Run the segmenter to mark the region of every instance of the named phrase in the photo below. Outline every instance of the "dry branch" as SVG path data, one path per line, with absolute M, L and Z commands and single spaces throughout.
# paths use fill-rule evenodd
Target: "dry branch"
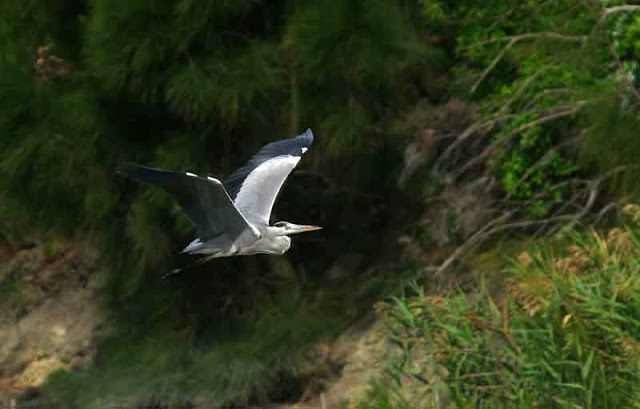
M 447 148 L 436 160 L 433 166 L 434 173 L 438 173 L 442 162 L 447 161 L 454 150 L 477 132 L 484 130 L 490 130 L 492 127 L 501 122 L 516 116 L 516 114 L 507 114 L 495 117 L 483 122 L 473 124 L 463 131 Z
M 493 60 L 489 66 L 484 70 L 478 79 L 473 85 L 470 90 L 472 94 L 476 91 L 479 86 L 504 56 L 507 51 L 515 44 L 517 40 L 511 39 L 508 43 L 498 54 Z
M 594 225 L 598 225 L 602 218 L 608 213 L 619 205 L 619 203 L 623 203 L 625 201 L 623 200 L 615 200 L 609 203 L 600 210 L 596 216 L 593 222 Z
M 466 47 L 466 49 L 472 48 L 498 42 L 515 42 L 532 39 L 550 39 L 574 42 L 582 42 L 586 41 L 588 37 L 584 35 L 577 36 L 551 32 L 537 32 L 535 33 L 528 33 L 517 35 L 494 38 L 478 42 Z
M 561 118 L 573 115 L 581 109 L 589 101 L 583 100 L 575 103 L 571 108 L 552 113 L 538 118 L 512 131 L 507 137 L 497 140 L 489 145 L 485 150 L 471 160 L 459 171 L 453 176 L 453 182 L 467 171 L 479 163 L 483 161 L 493 152 L 499 147 L 510 142 L 517 135 L 535 126 Z
M 640 5 L 619 5 L 621 6 L 616 6 L 605 8 L 602 11 L 600 17 L 594 26 L 594 30 L 600 27 L 610 15 L 626 12 L 635 12 L 640 11 Z
M 460 246 L 436 269 L 435 274 L 438 275 L 458 259 L 466 252 L 471 250 L 475 246 L 484 242 L 484 238 L 487 231 L 490 231 L 491 227 L 511 217 L 514 211 L 507 211 L 497 218 L 488 223 L 482 228 L 480 229 Z
M 529 176 L 539 168 L 545 165 L 547 161 L 551 158 L 553 154 L 558 152 L 560 148 L 565 146 L 570 145 L 580 140 L 584 136 L 584 132 L 578 136 L 569 140 L 562 142 L 551 148 L 537 161 L 531 166 L 527 170 L 520 178 L 513 187 L 511 192 L 507 195 L 506 200 L 510 199 L 513 193 Z
M 561 230 L 565 232 L 571 229 L 581 220 L 587 216 L 595 204 L 600 191 L 599 188 L 604 181 L 616 174 L 640 166 L 631 166 L 621 165 L 609 171 L 595 179 L 584 181 L 576 179 L 572 182 L 585 183 L 588 185 L 588 190 L 577 192 L 569 202 L 573 202 L 583 193 L 588 193 L 585 203 L 579 207 L 579 211 L 570 213 L 559 214 L 569 206 L 568 202 L 551 216 L 545 219 L 533 220 L 521 220 L 510 222 L 506 222 L 516 214 L 516 209 L 508 210 L 498 217 L 494 219 L 481 228 L 454 250 L 446 260 L 438 266 L 431 266 L 422 270 L 419 275 L 423 275 L 427 272 L 434 272 L 436 276 L 440 274 L 464 255 L 486 242 L 489 238 L 497 233 L 512 229 L 523 228 L 539 225 L 547 226 L 550 224 L 557 224 L 562 222 L 562 226 Z
M 636 88 L 630 75 L 626 70 L 623 65 L 621 60 L 616 50 L 613 42 L 609 38 L 609 49 L 612 56 L 620 74 L 636 99 L 636 100 L 640 102 L 640 91 Z
M 640 11 L 640 5 L 623 5 L 619 6 L 616 6 L 604 9 L 602 15 L 601 20 L 607 19 L 606 18 L 611 15 L 622 12 L 633 12 Z
M 502 212 L 476 231 L 449 254 L 442 263 L 424 269 L 419 273 L 433 272 L 437 275 L 497 234 L 509 230 L 525 230 L 536 235 L 568 231 L 584 221 L 599 220 L 620 202 L 614 201 L 599 209 L 595 209 L 601 196 L 603 182 L 616 174 L 628 170 L 631 166 L 619 166 L 596 178 L 565 180 L 526 200 L 511 201 L 511 193 L 493 203 L 502 207 Z M 533 109 L 525 106 L 526 111 L 515 112 L 514 105 L 521 106 L 518 102 L 526 92 L 526 88 L 551 67 L 544 67 L 539 71 L 525 78 L 508 101 L 495 108 L 492 118 L 484 119 L 469 126 L 436 158 L 432 169 L 435 175 L 442 169 L 451 173 L 445 182 L 453 183 L 467 176 L 478 181 L 482 172 L 488 174 L 492 170 L 487 166 L 481 167 L 492 154 L 511 144 L 516 136 L 532 128 L 558 119 L 573 116 L 586 105 L 603 99 L 599 98 L 577 101 L 542 112 L 534 108 L 539 99 L 553 93 L 573 91 L 565 88 L 537 91 L 532 98 Z M 471 86 L 470 92 L 474 93 L 511 49 L 522 40 L 545 39 L 584 43 L 590 38 L 586 35 L 575 36 L 551 32 L 537 32 L 491 39 L 470 45 L 467 49 L 496 43 L 500 48 L 495 56 Z M 548 196 L 551 191 L 567 187 L 566 200 L 555 206 L 545 219 L 527 220 L 523 215 L 527 205 Z M 533 112 L 534 119 L 494 141 L 486 142 L 493 128 L 527 112 Z M 581 135 L 556 145 L 526 170 L 516 183 L 516 187 L 526 181 L 534 171 L 545 165 L 555 152 L 564 146 L 574 143 L 584 136 L 584 130 Z M 612 60 L 635 99 L 640 103 L 640 91 L 634 86 L 614 47 L 610 42 Z M 610 7 L 603 10 L 601 20 L 614 13 L 640 11 L 640 4 Z M 474 142 L 487 145 L 483 148 L 475 147 Z M 496 180 L 487 176 L 486 180 Z M 466 160 L 463 164 L 460 159 Z
M 504 104 L 502 106 L 498 111 L 499 114 L 504 114 L 510 108 L 512 104 L 520 98 L 524 93 L 527 87 L 545 73 L 553 66 L 547 65 L 538 70 L 534 73 L 528 76 L 522 83 L 514 93 L 512 97 Z M 543 93 L 547 90 L 544 90 Z
M 519 41 L 533 39 L 550 39 L 577 42 L 583 42 L 587 40 L 588 36 L 579 36 L 567 35 L 551 32 L 539 32 L 537 33 L 529 33 L 518 35 L 495 38 L 479 42 L 467 47 L 467 49 L 481 46 L 493 43 L 506 41 L 507 43 L 491 62 L 472 86 L 470 90 L 472 94 L 476 91 L 479 86 L 502 59 L 507 51 Z

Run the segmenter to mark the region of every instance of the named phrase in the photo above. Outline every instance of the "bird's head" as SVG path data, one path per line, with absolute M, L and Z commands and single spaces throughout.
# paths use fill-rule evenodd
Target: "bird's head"
M 322 227 L 310 225 L 300 225 L 284 221 L 279 221 L 274 224 L 273 227 L 277 228 L 280 235 L 290 235 L 294 234 L 322 229 Z

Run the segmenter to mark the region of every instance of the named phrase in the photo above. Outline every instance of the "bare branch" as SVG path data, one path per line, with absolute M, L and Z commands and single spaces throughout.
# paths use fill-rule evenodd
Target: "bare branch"
M 522 220 L 506 223 L 510 218 L 516 214 L 516 210 L 510 210 L 506 211 L 500 216 L 491 221 L 481 228 L 453 251 L 447 259 L 437 267 L 431 266 L 422 270 L 419 275 L 421 275 L 427 272 L 433 272 L 438 275 L 467 253 L 486 242 L 489 238 L 495 234 L 509 229 L 522 228 L 540 225 L 548 225 L 563 222 L 561 231 L 566 232 L 573 228 L 573 226 L 586 216 L 593 207 L 599 194 L 599 187 L 606 180 L 618 173 L 634 168 L 639 168 L 640 166 L 631 166 L 621 165 L 605 173 L 596 179 L 586 181 L 589 187 L 586 202 L 578 208 L 581 209 L 576 213 L 557 214 L 558 212 L 548 218 L 536 220 Z M 561 211 L 567 207 L 567 203 L 559 210 Z M 574 181 L 582 182 L 580 179 Z M 572 201 L 576 200 L 575 195 Z
M 622 6 L 617 6 L 604 9 L 603 14 L 601 18 L 601 20 L 605 19 L 610 15 L 622 12 L 633 12 L 640 11 L 640 5 L 620 5 Z
M 553 213 L 553 215 L 570 214 L 576 214 L 567 212 L 570 208 L 579 210 L 582 208 L 578 204 L 585 192 L 583 191 L 578 191 L 573 194 L 569 200 L 565 200 L 562 206 Z M 562 229 L 563 225 L 554 225 L 551 229 L 547 229 L 551 222 L 547 219 L 547 223 L 542 224 L 532 235 L 532 237 L 536 238 L 544 234 L 551 235 Z
M 630 75 L 626 70 L 623 65 L 621 60 L 616 50 L 613 41 L 612 43 L 609 38 L 609 49 L 612 56 L 620 74 L 636 99 L 638 101 L 640 101 L 640 91 L 636 88 Z
M 508 50 L 519 41 L 533 39 L 550 39 L 574 42 L 584 42 L 589 38 L 586 36 L 580 36 L 568 35 L 552 32 L 539 32 L 535 33 L 529 33 L 518 35 L 495 38 L 475 43 L 465 48 L 468 49 L 499 42 L 507 42 L 506 46 L 502 49 L 483 72 L 470 89 L 470 93 L 474 93 L 479 86 L 502 59 Z
M 575 90 L 568 88 L 552 88 L 546 89 L 540 91 L 535 95 L 527 101 L 523 108 L 529 108 L 538 104 L 542 98 L 552 95 L 564 94 L 568 96 L 575 92 Z
M 585 205 L 581 210 L 571 218 L 570 222 L 562 227 L 562 232 L 566 232 L 572 229 L 578 221 L 586 215 L 591 209 L 596 199 L 599 192 L 599 186 L 602 180 L 596 180 L 590 188 L 589 193 L 588 199 Z
M 454 175 L 453 180 L 457 179 L 468 170 L 488 157 L 499 146 L 510 142 L 517 135 L 526 130 L 541 124 L 572 115 L 579 111 L 589 101 L 583 100 L 576 103 L 569 109 L 564 110 L 552 113 L 536 119 L 514 130 L 505 138 L 496 141 L 492 143 L 481 153 L 468 162 L 459 172 Z
M 494 234 L 506 230 L 516 228 L 528 227 L 541 224 L 546 224 L 554 222 L 567 221 L 571 221 L 577 216 L 573 214 L 565 214 L 544 219 L 536 220 L 525 220 L 509 223 L 502 224 L 490 229 L 485 228 L 480 230 L 461 245 L 440 265 L 434 269 L 429 269 L 424 271 L 435 271 L 434 275 L 439 275 L 453 263 L 463 256 L 466 253 L 483 244 Z M 489 224 L 494 225 L 496 221 L 503 221 L 510 217 L 514 211 L 504 213 L 500 218 L 496 219 Z
M 573 178 L 575 179 L 565 180 L 554 185 L 548 188 L 544 191 L 538 193 L 526 200 L 511 201 L 504 199 L 501 203 L 509 205 L 516 203 L 523 205 L 527 205 L 533 203 L 543 197 L 548 196 L 549 193 L 564 187 L 580 183 L 587 185 L 589 181 L 582 180 Z
M 507 195 L 506 200 L 510 199 L 512 195 L 516 188 L 520 186 L 532 173 L 542 166 L 546 165 L 547 161 L 551 158 L 553 154 L 557 153 L 560 148 L 565 146 L 570 145 L 578 141 L 584 137 L 584 131 L 578 136 L 566 141 L 560 143 L 550 149 L 537 161 L 531 166 L 527 170 L 513 187 L 512 192 Z
M 550 65 L 546 65 L 532 74 L 526 77 L 525 79 L 513 95 L 498 111 L 499 114 L 507 112 L 507 111 L 515 101 L 523 95 L 527 87 L 550 69 L 553 67 Z M 542 90 L 543 93 L 548 90 Z
M 615 200 L 609 203 L 600 210 L 597 215 L 593 222 L 594 225 L 597 225 L 606 214 L 617 207 L 619 203 L 624 202 L 624 200 Z
M 603 9 L 600 17 L 594 26 L 594 30 L 601 26 L 605 21 L 608 17 L 614 14 L 625 12 L 635 12 L 640 11 L 640 5 L 619 5 L 621 6 L 616 6 Z
M 435 275 L 438 275 L 458 259 L 465 253 L 486 240 L 490 234 L 492 226 L 493 226 L 507 220 L 513 215 L 514 211 L 512 210 L 504 213 L 499 217 L 486 224 L 483 228 L 480 229 L 455 250 L 435 271 Z
M 552 32 L 538 32 L 534 33 L 528 33 L 517 35 L 494 38 L 478 42 L 466 47 L 466 49 L 473 48 L 484 45 L 499 42 L 518 42 L 523 40 L 536 39 L 550 39 L 574 42 L 585 42 L 589 37 L 585 35 L 578 36 L 572 35 L 568 35 Z
M 488 75 L 504 56 L 507 51 L 518 41 L 512 38 L 508 43 L 493 60 L 489 66 L 487 67 L 476 81 L 471 88 L 470 93 L 473 94 Z

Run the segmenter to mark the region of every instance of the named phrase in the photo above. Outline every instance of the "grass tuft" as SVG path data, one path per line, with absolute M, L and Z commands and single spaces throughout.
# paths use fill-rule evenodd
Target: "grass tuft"
M 639 407 L 640 385 L 640 274 L 640 242 L 636 226 L 625 226 L 605 232 L 573 233 L 569 245 L 557 250 L 557 243 L 542 243 L 513 260 L 504 273 L 504 289 L 500 292 L 487 290 L 483 283 L 477 291 L 467 294 L 460 292 L 442 297 L 427 296 L 421 286 L 414 284 L 412 295 L 391 299 L 387 304 L 386 319 L 389 325 L 389 338 L 398 351 L 387 367 L 388 386 L 385 391 L 374 385 L 361 401 L 377 408 L 401 407 L 409 402 L 411 407 L 434 407 L 435 401 L 447 402 L 445 407 L 505 407 L 530 408 L 553 407 L 592 408 L 622 408 Z M 637 206 L 624 208 L 632 222 L 639 213 Z

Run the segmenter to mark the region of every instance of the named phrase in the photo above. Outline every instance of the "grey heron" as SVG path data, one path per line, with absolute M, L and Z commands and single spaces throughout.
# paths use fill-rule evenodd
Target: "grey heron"
M 212 176 L 202 176 L 189 172 L 180 172 L 156 169 L 131 163 L 119 168 L 117 172 L 132 179 L 161 187 L 177 201 L 196 230 L 197 237 L 183 249 L 182 253 L 206 255 L 205 261 L 214 258 L 241 255 L 265 254 L 282 255 L 291 247 L 290 235 L 321 229 L 317 226 L 296 224 L 284 221 L 269 224 L 271 212 L 277 196 L 284 182 L 314 141 L 313 132 L 308 128 L 303 134 L 290 138 L 268 143 L 243 166 L 234 172 L 224 183 Z

